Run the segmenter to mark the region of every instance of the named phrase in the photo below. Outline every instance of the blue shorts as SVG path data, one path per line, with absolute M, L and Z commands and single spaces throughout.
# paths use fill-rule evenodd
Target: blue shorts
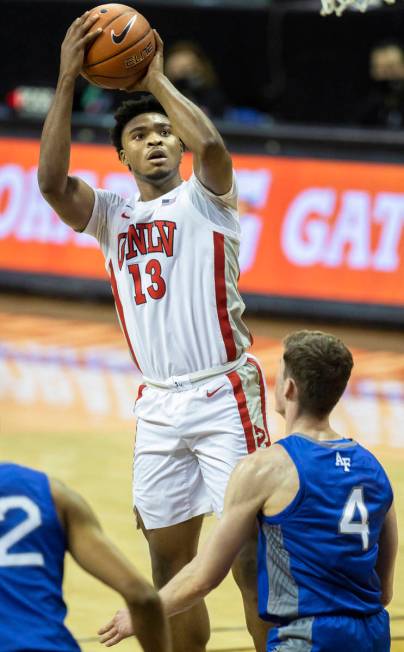
M 295 620 L 285 625 L 273 628 L 269 631 L 267 645 L 267 652 L 390 652 L 390 636 L 389 615 L 384 609 L 376 614 L 367 617 L 331 616 L 309 617 Z

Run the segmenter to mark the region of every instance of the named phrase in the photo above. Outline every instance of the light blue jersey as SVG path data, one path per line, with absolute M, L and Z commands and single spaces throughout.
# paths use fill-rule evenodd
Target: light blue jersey
M 265 619 L 285 624 L 297 619 L 305 619 L 306 627 L 312 627 L 311 617 L 332 616 L 367 617 L 382 611 L 380 581 L 375 569 L 378 553 L 378 540 L 386 514 L 392 503 L 392 488 L 381 465 L 369 451 L 350 439 L 318 442 L 304 435 L 295 434 L 277 442 L 287 451 L 298 471 L 300 488 L 293 502 L 281 513 L 272 517 L 260 515 L 260 529 L 258 555 L 259 589 L 259 613 Z M 307 649 L 302 646 L 290 649 Z
M 66 548 L 66 539 L 56 512 L 47 475 L 18 465 L 2 463 L 0 469 L 0 652 L 79 652 L 80 648 L 64 625 L 66 610 L 62 594 L 63 571 Z

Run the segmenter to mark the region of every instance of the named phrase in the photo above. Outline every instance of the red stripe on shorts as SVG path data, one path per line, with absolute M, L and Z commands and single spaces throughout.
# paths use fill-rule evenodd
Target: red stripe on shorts
M 270 435 L 268 430 L 267 421 L 266 407 L 265 392 L 265 383 L 260 365 L 257 362 L 254 358 L 247 357 L 249 363 L 253 364 L 256 368 L 258 372 L 260 389 L 261 407 L 262 414 L 264 427 L 268 440 L 268 445 L 271 445 Z
M 141 372 L 140 366 L 137 361 L 129 336 L 126 326 L 122 304 L 120 298 L 113 267 L 111 260 L 109 263 L 110 276 L 110 280 L 113 294 L 119 318 L 133 361 Z
M 214 266 L 215 288 L 217 312 L 221 331 L 227 355 L 228 362 L 236 359 L 237 355 L 236 346 L 229 318 L 227 306 L 227 298 L 225 274 L 225 260 L 224 235 L 213 231 L 214 245 Z
M 141 398 L 144 390 L 146 386 L 146 384 L 141 384 L 140 386 L 139 384 L 138 392 L 136 400 L 137 401 Z
M 249 413 L 245 394 L 242 385 L 240 377 L 236 371 L 228 373 L 227 375 L 232 385 L 244 431 L 246 440 L 248 453 L 252 453 L 257 449 L 253 432 L 253 428 Z

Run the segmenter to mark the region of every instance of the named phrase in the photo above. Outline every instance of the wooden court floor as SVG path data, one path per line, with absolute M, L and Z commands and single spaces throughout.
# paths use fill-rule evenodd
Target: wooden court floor
M 131 467 L 134 424 L 131 409 L 140 379 L 130 362 L 112 307 L 6 296 L 0 296 L 0 458 L 40 468 L 70 484 L 86 496 L 98 514 L 105 530 L 144 574 L 151 577 L 146 542 L 135 527 L 131 514 Z M 342 336 L 354 352 L 356 363 L 349 389 L 334 416 L 334 426 L 343 433 L 356 437 L 379 456 L 390 475 L 394 488 L 402 537 L 394 599 L 390 609 L 392 621 L 393 652 L 404 652 L 404 338 L 404 333 L 382 332 L 328 325 L 259 320 L 248 320 L 255 338 L 254 353 L 262 360 L 270 389 L 280 351 L 280 339 L 290 331 L 304 327 L 321 327 Z M 69 606 L 68 624 L 81 643 L 84 652 L 100 651 L 95 632 L 121 605 L 120 598 L 84 573 L 69 559 L 66 565 L 65 597 Z M 232 579 L 228 579 L 208 597 L 212 634 L 209 650 L 233 652 L 253 649 L 244 625 L 241 601 Z M 282 422 L 274 413 L 271 399 L 270 404 L 271 430 L 275 439 L 283 434 Z M 123 652 L 140 649 L 133 641 L 125 641 L 116 648 Z M 204 539 L 215 523 L 214 518 L 207 518 L 203 532 Z

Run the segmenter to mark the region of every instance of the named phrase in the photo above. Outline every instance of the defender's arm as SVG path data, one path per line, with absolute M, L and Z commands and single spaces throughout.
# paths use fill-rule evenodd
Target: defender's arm
M 379 551 L 376 569 L 381 581 L 382 592 L 381 601 L 385 607 L 391 602 L 393 595 L 394 569 L 398 550 L 398 533 L 397 520 L 394 505 L 393 503 L 386 516 L 381 533 L 379 541 Z
M 275 495 L 282 484 L 286 466 L 295 468 L 293 464 L 282 451 L 280 447 L 275 445 L 265 451 L 258 451 L 245 458 L 237 465 L 230 478 L 226 491 L 223 515 L 218 526 L 213 533 L 205 546 L 191 562 L 186 566 L 159 592 L 169 617 L 190 608 L 220 583 L 227 574 L 235 558 L 245 542 L 249 539 L 256 526 L 256 516 L 271 496 Z M 113 645 L 133 633 L 127 611 L 121 610 L 98 632 L 103 635 L 101 641 L 108 645 Z
M 252 536 L 256 527 L 256 516 L 267 498 L 265 488 L 258 478 L 258 471 L 260 467 L 260 462 L 256 454 L 241 461 L 231 475 L 226 492 L 223 515 L 218 525 L 205 546 L 191 562 L 186 566 L 164 587 L 159 592 L 169 617 L 191 607 L 222 582 L 229 571 L 237 555 L 243 546 Z
M 167 623 L 159 597 L 154 588 L 140 576 L 134 568 L 102 531 L 95 514 L 83 498 L 57 481 L 51 481 L 51 488 L 53 497 L 67 536 L 69 551 L 82 568 L 121 594 L 126 601 L 129 611 L 133 630 L 145 652 L 170 652 L 171 648 Z

